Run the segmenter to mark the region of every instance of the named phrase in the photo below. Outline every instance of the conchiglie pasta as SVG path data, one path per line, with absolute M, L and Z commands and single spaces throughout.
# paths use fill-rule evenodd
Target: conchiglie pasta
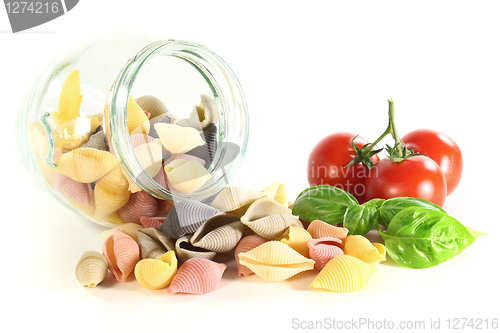
M 51 115 L 52 118 L 58 126 L 75 119 L 80 116 L 80 108 L 83 96 L 81 92 L 79 70 L 76 70 L 69 74 L 64 83 L 61 90 L 58 109 L 56 112 L 52 112 Z
M 144 134 L 148 134 L 150 130 L 150 125 L 149 120 L 146 114 L 136 102 L 131 95 L 129 99 L 127 111 L 127 118 L 129 134 L 136 134 L 140 133 Z
M 170 184 L 178 191 L 183 193 L 196 191 L 200 188 L 211 178 L 211 174 L 197 161 L 188 161 L 180 159 L 177 159 L 165 166 L 164 169 Z
M 108 237 L 105 242 L 103 248 L 103 255 L 107 260 L 109 269 L 114 275 L 117 281 L 125 281 L 129 275 L 134 269 L 135 266 L 139 260 L 140 251 L 137 242 L 129 236 L 119 230 L 117 230 L 114 234 Z
M 349 235 L 346 239 L 344 245 L 344 250 L 345 254 L 353 256 L 365 262 L 372 264 L 377 264 L 381 262 L 386 260 L 385 253 L 386 255 L 385 247 L 384 245 L 377 243 L 372 244 L 366 237 L 359 235 Z
M 77 264 L 76 269 L 76 275 L 77 279 L 82 286 L 90 288 L 94 288 L 105 279 L 108 271 L 108 267 L 106 258 L 100 253 L 95 251 L 86 251 L 80 258 Z
M 164 288 L 170 284 L 176 274 L 177 268 L 177 261 L 174 251 L 169 251 L 156 259 L 147 258 L 140 261 L 135 265 L 134 271 L 136 279 L 141 285 L 149 289 L 156 290 Z
M 97 181 L 94 191 L 95 203 L 96 207 L 95 214 L 96 219 L 102 219 L 124 206 L 128 201 L 131 194 L 128 189 L 129 185 L 128 181 L 123 174 L 120 166 L 117 166 Z
M 182 264 L 166 292 L 173 293 L 179 293 L 196 294 L 200 295 L 209 293 L 216 289 L 227 266 L 221 263 L 217 263 L 207 259 L 201 258 L 191 258 Z
M 333 237 L 340 239 L 344 241 L 349 231 L 347 228 L 337 227 L 329 224 L 325 222 L 319 220 L 315 220 L 310 223 L 307 229 L 307 231 L 311 234 L 312 238 Z
M 308 242 L 312 237 L 306 230 L 302 228 L 297 226 L 292 225 L 289 226 L 287 235 L 280 241 L 288 245 L 293 249 L 305 257 L 309 257 L 309 253 Z
M 247 267 L 260 277 L 268 281 L 273 282 L 283 281 L 301 272 L 314 269 L 314 261 L 303 256 L 287 245 L 279 241 L 269 241 L 249 251 L 238 255 L 240 263 Z
M 374 265 L 366 263 L 357 258 L 347 255 L 342 255 L 332 258 L 328 263 L 320 272 L 310 285 L 313 288 L 327 289 L 333 291 L 347 293 L 361 290 L 370 280 L 377 269 L 378 268 Z
M 118 230 L 126 234 L 132 238 L 133 238 L 137 243 L 138 239 L 136 232 L 138 229 L 142 229 L 144 227 L 140 225 L 135 223 L 126 223 L 114 227 L 105 231 L 101 233 L 101 238 L 106 239 L 110 236 L 112 235 Z
M 57 165 L 55 171 L 82 183 L 90 183 L 96 181 L 107 173 L 116 166 L 118 162 L 115 156 L 108 152 L 92 148 L 78 148 L 61 155 L 57 160 Z
M 249 235 L 244 237 L 240 240 L 236 246 L 234 251 L 237 268 L 238 274 L 240 277 L 250 275 L 254 273 L 247 267 L 239 263 L 239 254 L 242 253 L 247 252 L 264 243 L 268 241 L 268 240 L 260 236 L 256 235 Z
M 153 126 L 158 134 L 162 144 L 168 151 L 174 154 L 186 153 L 196 147 L 205 144 L 205 142 L 201 137 L 199 133 L 196 129 L 188 127 L 183 127 L 176 125 L 161 123 L 157 123 Z
M 243 216 L 250 205 L 256 200 L 265 196 L 265 193 L 259 193 L 245 188 L 232 186 L 234 187 L 225 187 L 215 198 L 211 205 L 222 212 L 229 212 L 233 214 Z

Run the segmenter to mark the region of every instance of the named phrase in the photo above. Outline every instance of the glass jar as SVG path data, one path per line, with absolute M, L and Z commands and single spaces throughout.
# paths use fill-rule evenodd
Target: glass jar
M 165 216 L 176 201 L 191 200 L 208 202 L 229 183 L 244 158 L 249 133 L 246 101 L 240 85 L 234 73 L 220 57 L 204 46 L 187 41 L 161 40 L 142 35 L 127 35 L 101 38 L 56 60 L 39 75 L 23 100 L 18 116 L 18 144 L 24 164 L 39 185 L 50 195 L 70 209 L 97 223 L 109 226 L 130 221 L 129 216 L 140 212 L 123 212 L 125 206 L 132 200 L 141 202 L 140 208 L 157 207 L 142 215 Z

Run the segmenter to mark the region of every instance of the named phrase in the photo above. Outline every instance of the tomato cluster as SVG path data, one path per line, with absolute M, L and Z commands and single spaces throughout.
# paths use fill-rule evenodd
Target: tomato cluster
M 444 204 L 446 197 L 456 189 L 461 179 L 463 164 L 462 154 L 460 148 L 452 138 L 440 132 L 428 129 L 421 129 L 413 131 L 400 138 L 397 135 L 393 121 L 393 105 L 390 104 L 390 122 L 387 130 L 374 144 L 370 144 L 364 139 L 351 133 L 334 133 L 321 140 L 311 151 L 307 165 L 308 182 L 311 186 L 326 184 L 339 187 L 349 192 L 361 203 L 376 198 L 387 199 L 395 197 L 412 197 L 424 199 L 440 206 Z M 381 151 L 374 151 L 374 145 L 389 133 L 395 138 L 395 144 L 393 148 L 387 147 L 389 157 L 381 159 L 375 154 Z

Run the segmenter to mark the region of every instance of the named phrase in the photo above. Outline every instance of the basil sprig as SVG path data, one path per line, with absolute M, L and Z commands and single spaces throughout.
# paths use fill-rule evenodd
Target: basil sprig
M 444 212 L 418 207 L 408 207 L 396 214 L 389 224 L 385 233 L 378 227 L 378 232 L 385 242 L 387 252 L 393 260 L 404 267 L 413 268 L 427 268 L 435 266 L 457 255 L 475 241 L 475 239 L 465 226 Z
M 467 227 L 448 215 L 441 207 L 425 200 L 408 197 L 399 197 L 386 200 L 382 199 L 374 199 L 360 205 L 352 195 L 342 189 L 328 185 L 309 187 L 299 195 L 294 205 L 292 214 L 297 215 L 304 221 L 320 220 L 333 225 L 341 223 L 348 229 L 350 235 L 365 235 L 375 226 L 378 232 L 384 241 L 388 255 L 396 262 L 405 267 L 414 268 L 428 268 L 439 264 L 457 255 L 475 241 L 476 237 L 486 235 Z M 381 225 L 388 230 L 382 230 Z

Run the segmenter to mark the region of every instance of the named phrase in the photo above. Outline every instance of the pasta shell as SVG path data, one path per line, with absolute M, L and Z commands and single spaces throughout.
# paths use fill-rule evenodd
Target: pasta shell
M 288 203 L 288 194 L 286 186 L 286 183 L 280 183 L 278 186 L 278 187 L 275 197 L 274 195 L 274 200 L 281 204 L 283 206 L 287 208 L 288 208 L 289 204 Z
M 189 241 L 189 237 L 185 236 L 178 239 L 175 244 L 175 249 L 177 257 L 179 261 L 184 262 L 191 258 L 203 258 L 211 260 L 216 256 L 216 252 L 196 247 L 192 245 Z
M 156 199 L 156 200 L 158 204 L 158 211 L 157 216 L 165 217 L 168 216 L 168 215 L 174 207 L 174 201 L 170 200 L 166 200 Z
M 330 260 L 313 281 L 310 286 L 313 288 L 320 288 L 345 293 L 358 291 L 364 287 L 370 280 L 377 269 L 375 265 L 366 263 L 357 258 L 347 255 L 340 255 Z
M 108 260 L 108 267 L 118 281 L 125 281 L 129 275 L 134 269 L 135 266 L 139 260 L 139 255 L 140 251 L 137 242 L 129 236 L 117 229 L 114 234 L 108 237 L 105 241 L 103 248 L 103 256 Z
M 318 220 L 314 220 L 308 225 L 307 231 L 311 234 L 312 238 L 334 237 L 340 239 L 344 241 L 347 236 L 348 232 L 349 232 L 347 228 L 339 227 L 334 226 L 322 221 Z
M 107 151 L 107 146 L 105 138 L 104 131 L 100 131 L 90 136 L 87 142 L 80 147 L 84 148 L 91 148 L 104 151 Z
M 244 215 L 248 207 L 256 200 L 265 196 L 266 195 L 262 193 L 258 193 L 254 191 L 239 187 L 226 187 L 219 193 L 212 203 L 212 206 L 222 212 L 226 212 L 242 216 Z
M 205 141 L 201 138 L 199 133 L 196 129 L 187 127 L 183 127 L 176 125 L 160 123 L 156 123 L 154 127 L 158 134 L 162 144 L 168 151 L 174 154 L 183 153 L 187 152 L 198 146 L 205 144 Z
M 105 217 L 104 221 L 108 222 L 112 224 L 117 224 L 122 225 L 120 224 L 125 224 L 125 222 L 119 215 L 116 211 L 112 213 Z
M 265 193 L 267 198 L 274 199 L 274 198 L 276 194 L 280 183 L 279 181 L 280 180 L 276 181 L 261 191 L 261 192 Z
M 188 154 L 197 157 L 204 160 L 206 166 L 210 166 L 214 159 L 217 151 L 218 141 L 218 132 L 216 124 L 210 124 L 201 134 L 204 141 L 204 144 L 196 147 L 185 154 Z
M 207 220 L 194 234 L 191 238 L 190 241 L 194 246 L 199 247 L 216 252 L 226 252 L 232 250 L 242 237 L 245 227 L 240 221 L 239 216 L 228 214 L 218 214 Z
M 78 148 L 61 155 L 57 160 L 56 172 L 63 174 L 81 183 L 90 183 L 96 181 L 107 173 L 112 169 L 117 166 L 117 160 L 115 156 L 108 152 L 91 148 Z
M 288 229 L 288 233 L 286 237 L 281 239 L 281 243 L 282 242 L 286 244 L 299 253 L 305 257 L 309 257 L 309 252 L 308 241 L 312 238 L 310 234 L 303 228 L 297 226 L 291 225 Z
M 163 233 L 153 228 L 143 228 L 136 231 L 140 250 L 141 257 L 142 259 L 149 258 L 156 259 L 168 251 L 175 251 L 175 245 L 173 241 L 167 236 Z
M 256 200 L 250 205 L 245 213 L 240 219 L 244 222 L 248 222 L 262 218 L 272 215 L 282 214 L 285 215 L 291 215 L 290 209 L 284 207 L 274 200 L 269 198 L 264 197 Z
M 219 114 L 217 106 L 214 98 L 209 95 L 205 94 L 201 94 L 201 100 L 200 104 L 197 108 L 200 121 L 203 129 L 204 129 L 212 123 L 217 123 L 219 119 Z
M 171 293 L 204 294 L 212 292 L 218 285 L 224 272 L 227 267 L 225 264 L 213 262 L 213 261 L 203 258 L 191 258 L 182 264 L 179 269 L 168 289 L 167 292 Z
M 235 248 L 234 255 L 235 253 L 235 258 L 238 274 L 241 277 L 253 274 L 253 272 L 247 267 L 239 263 L 239 253 L 247 252 L 264 243 L 268 241 L 268 240 L 260 236 L 256 235 L 250 235 L 242 238 L 238 243 Z
M 277 241 L 269 241 L 249 251 L 238 255 L 240 263 L 247 267 L 260 277 L 271 282 L 276 282 L 283 281 L 301 272 L 314 269 L 314 261 L 303 256 L 284 243 Z
M 315 261 L 315 270 L 321 271 L 332 258 L 345 254 L 342 250 L 342 242 L 340 239 L 332 237 L 323 237 L 325 238 L 311 239 L 308 241 L 309 257 Z
M 94 288 L 101 282 L 105 279 L 108 271 L 108 266 L 106 258 L 100 253 L 95 251 L 86 251 L 80 258 L 77 264 L 76 269 L 76 276 L 79 282 L 83 287 Z
M 127 223 L 140 223 L 141 217 L 146 216 L 146 217 L 155 216 L 158 210 L 158 206 L 156 200 L 150 195 L 143 191 L 139 191 L 141 192 L 132 193 L 129 200 L 123 207 L 118 210 L 118 213 L 123 220 Z
M 101 238 L 106 239 L 110 236 L 115 234 L 114 233 L 118 230 L 119 230 L 132 238 L 138 243 L 137 230 L 144 228 L 140 225 L 135 223 L 124 223 L 126 224 L 119 225 L 110 229 L 106 230 L 105 231 L 101 233 Z
M 297 223 L 298 218 L 295 216 L 287 214 L 276 214 L 268 216 L 251 221 L 246 221 L 242 219 L 242 223 L 248 227 L 254 232 L 258 235 L 270 240 L 285 237 L 288 228 L 295 223 Z
M 144 134 L 148 134 L 150 130 L 150 125 L 149 120 L 147 116 L 141 108 L 131 96 L 129 96 L 128 106 L 127 111 L 127 116 L 128 128 L 129 134 L 135 134 L 139 133 Z
M 209 219 L 219 213 L 218 210 L 203 203 L 192 200 L 186 200 L 177 203 L 170 212 L 161 227 L 160 230 L 172 238 L 178 238 L 188 234 L 193 233 Z
M 166 287 L 171 283 L 176 273 L 178 263 L 174 251 L 168 251 L 156 259 L 151 259 L 149 258 L 140 260 L 135 267 L 134 271 L 136 279 L 141 285 L 149 289 L 158 290 Z
M 130 135 L 130 139 L 131 143 L 134 148 L 142 145 L 148 143 L 149 143 L 154 141 L 158 139 L 149 135 L 138 133 L 136 134 L 134 134 Z
M 142 189 L 136 182 L 140 183 L 146 178 L 153 178 L 159 173 L 162 168 L 162 159 L 163 155 L 162 150 L 163 149 L 158 139 L 154 141 L 145 143 L 134 148 L 134 153 L 138 161 L 141 166 L 141 173 L 134 174 L 135 181 L 128 177 L 127 178 L 129 182 L 129 189 L 133 194 L 142 190 Z
M 65 198 L 70 199 L 88 207 L 93 200 L 93 191 L 91 185 L 88 183 L 84 183 L 78 182 L 62 174 L 56 173 L 55 176 L 55 187 Z
M 76 70 L 69 74 L 64 83 L 61 90 L 59 101 L 59 106 L 57 111 L 51 113 L 51 117 L 53 118 L 57 125 L 61 125 L 74 119 L 78 118 L 80 115 L 80 109 L 83 96 L 81 92 L 81 85 L 80 81 L 79 70 Z
M 175 160 L 180 159 L 188 161 L 195 161 L 199 162 L 202 166 L 205 166 L 205 160 L 198 158 L 198 157 L 185 154 L 176 154 L 171 156 L 165 160 L 164 165 L 165 166 Z
M 153 228 L 157 230 L 159 230 L 164 221 L 165 221 L 166 217 L 141 217 L 140 219 L 140 223 L 146 228 Z
M 149 95 L 145 95 L 136 99 L 137 104 L 141 107 L 141 109 L 146 111 L 150 113 L 150 118 L 155 118 L 163 115 L 169 113 L 169 111 L 165 105 L 161 100 L 154 96 Z
M 96 185 L 94 191 L 94 198 L 96 207 L 95 216 L 97 219 L 101 219 L 116 211 L 122 207 L 128 202 L 131 195 L 130 191 L 128 190 L 129 184 L 127 179 L 122 172 L 120 166 L 117 166 L 110 171 L 96 182 Z
M 185 193 L 195 191 L 202 187 L 211 177 L 211 175 L 198 161 L 188 161 L 180 159 L 177 159 L 165 166 L 164 169 L 170 184 L 178 191 Z
M 386 255 L 385 247 L 381 244 L 376 243 L 377 245 L 371 243 L 366 237 L 359 235 L 349 235 L 345 240 L 344 246 L 344 250 L 345 254 L 353 256 L 367 263 L 372 264 L 377 264 L 381 262 L 386 260 L 385 253 Z

